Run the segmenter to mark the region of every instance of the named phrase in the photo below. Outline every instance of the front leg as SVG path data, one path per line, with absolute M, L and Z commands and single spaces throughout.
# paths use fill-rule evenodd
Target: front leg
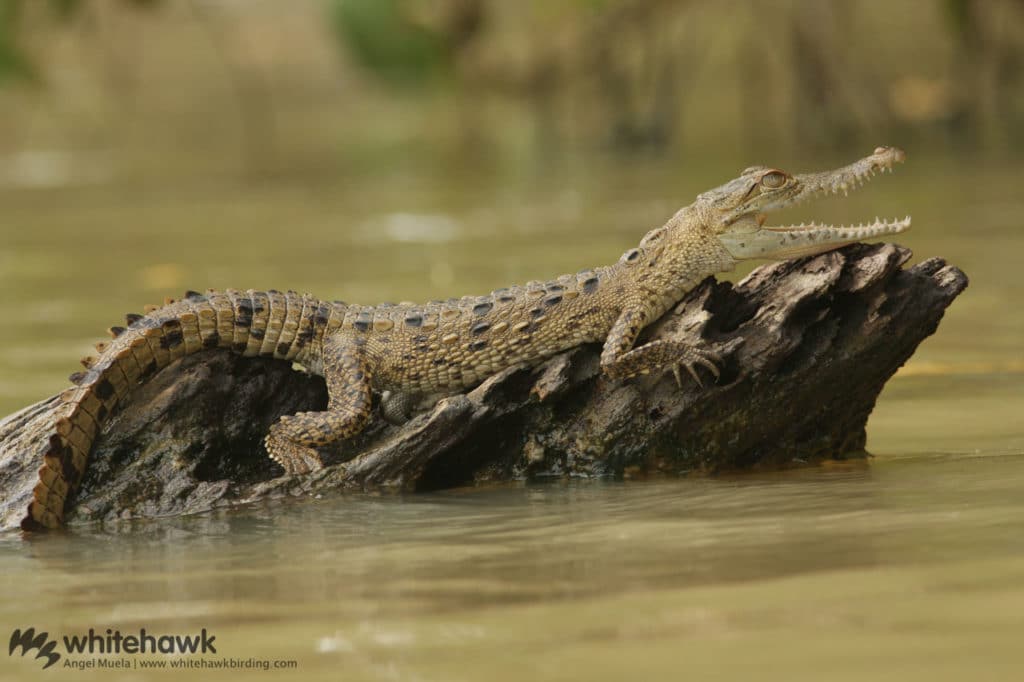
M 716 365 L 721 359 L 716 353 L 695 348 L 677 341 L 663 340 L 653 341 L 637 348 L 633 346 L 642 329 L 648 322 L 646 313 L 642 309 L 631 308 L 623 311 L 613 326 L 604 344 L 601 356 L 601 367 L 605 374 L 613 380 L 619 380 L 670 368 L 681 386 L 680 367 L 684 367 L 698 385 L 702 385 L 695 368 L 698 364 L 706 368 L 717 378 L 721 375 Z
M 303 474 L 321 469 L 323 465 L 316 448 L 357 434 L 365 427 L 371 415 L 372 398 L 370 365 L 359 348 L 347 342 L 327 340 L 324 345 L 323 363 L 329 398 L 328 410 L 319 412 L 304 412 L 283 416 L 270 429 L 265 441 L 269 456 L 281 465 L 288 474 Z

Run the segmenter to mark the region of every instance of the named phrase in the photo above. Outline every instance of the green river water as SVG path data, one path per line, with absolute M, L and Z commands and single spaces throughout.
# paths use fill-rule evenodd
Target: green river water
M 887 387 L 868 425 L 868 464 L 709 478 L 626 482 L 578 481 L 460 490 L 402 497 L 354 495 L 271 505 L 27 539 L 14 532 L 0 535 L 0 642 L 15 628 L 45 629 L 54 637 L 110 630 L 215 634 L 217 651 L 201 660 L 241 668 L 178 670 L 197 679 L 488 680 L 561 679 L 1024 680 L 1024 299 L 1021 167 L 1015 163 L 928 157 L 910 151 L 908 164 L 853 195 L 773 216 L 777 222 L 815 218 L 840 222 L 912 213 L 915 227 L 900 239 L 919 259 L 939 255 L 960 266 L 972 280 L 936 332 Z M 355 302 L 444 298 L 608 263 L 694 196 L 762 158 L 719 160 L 702 167 L 672 161 L 591 159 L 559 163 L 543 174 L 418 166 L 353 175 L 238 183 L 198 181 L 159 188 L 84 183 L 45 188 L 0 188 L 0 415 L 56 392 L 102 330 L 130 312 L 192 287 L 291 288 Z M 0 652 L 0 679 L 172 679 L 171 664 L 197 657 L 68 655 L 59 641 L 60 662 L 43 674 L 39 662 Z M 848 155 L 791 162 L 789 170 L 819 169 L 846 162 Z M 55 669 L 123 660 L 128 668 Z

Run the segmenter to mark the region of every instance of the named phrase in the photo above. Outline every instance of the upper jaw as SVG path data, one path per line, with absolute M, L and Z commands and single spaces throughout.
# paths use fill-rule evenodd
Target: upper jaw
M 783 205 L 797 203 L 825 195 L 841 193 L 848 194 L 849 190 L 861 187 L 865 182 L 881 172 L 892 172 L 894 164 L 903 162 L 906 156 L 904 151 L 896 147 L 878 147 L 872 154 L 846 166 L 830 171 L 815 173 L 801 174 L 794 176 L 798 189 Z

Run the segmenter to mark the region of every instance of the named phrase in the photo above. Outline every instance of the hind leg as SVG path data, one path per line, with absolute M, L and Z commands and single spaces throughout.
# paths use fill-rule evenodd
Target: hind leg
M 265 441 L 269 456 L 281 465 L 288 474 L 304 474 L 321 469 L 323 465 L 317 448 L 357 434 L 365 427 L 371 415 L 372 399 L 370 372 L 366 360 L 353 344 L 327 342 L 324 348 L 324 371 L 329 397 L 328 410 L 319 412 L 304 412 L 283 416 L 270 429 Z

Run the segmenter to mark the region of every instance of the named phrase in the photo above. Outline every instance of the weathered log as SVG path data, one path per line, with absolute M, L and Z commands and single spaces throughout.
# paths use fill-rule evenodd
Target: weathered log
M 286 477 L 265 454 L 260 441 L 270 424 L 283 414 L 325 408 L 324 382 L 273 360 L 250 360 L 217 351 L 188 356 L 137 389 L 126 407 L 109 422 L 94 449 L 82 488 L 69 509 L 69 523 L 181 514 L 279 496 L 312 495 L 347 489 L 434 489 L 482 481 L 551 476 L 617 476 L 657 472 L 672 474 L 763 466 L 773 467 L 864 454 L 866 421 L 884 384 L 936 328 L 946 308 L 968 283 L 963 272 L 935 258 L 903 270 L 911 252 L 895 245 L 855 245 L 814 257 L 760 267 L 735 286 L 709 278 L 646 332 L 645 339 L 666 338 L 712 345 L 724 358 L 720 379 L 702 373 L 703 388 L 685 378 L 680 388 L 670 372 L 616 384 L 599 373 L 599 346 L 587 346 L 559 355 L 537 369 L 515 368 L 500 373 L 467 394 L 450 397 L 400 427 L 377 420 L 358 438 L 323 453 L 327 468 L 309 476 Z M 28 504 L 56 399 L 52 397 L 0 421 L 0 511 L 3 528 L 16 526 Z

